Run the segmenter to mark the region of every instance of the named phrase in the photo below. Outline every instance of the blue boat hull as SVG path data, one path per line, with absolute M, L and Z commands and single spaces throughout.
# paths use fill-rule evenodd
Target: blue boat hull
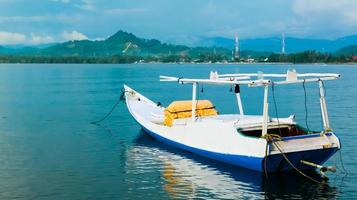
M 288 158 L 289 161 L 296 167 L 301 170 L 304 170 L 313 169 L 312 167 L 301 163 L 301 160 L 303 160 L 315 163 L 321 165 L 324 163 L 332 156 L 338 151 L 338 148 L 328 148 L 326 149 L 321 149 L 305 151 L 295 152 L 285 154 Z M 269 172 L 273 172 L 284 171 L 293 170 L 293 168 L 286 160 L 281 154 L 276 155 L 268 156 L 267 161 L 267 169 L 265 169 Z
M 143 130 L 151 136 L 157 140 L 161 142 L 170 146 L 188 151 L 202 156 L 208 158 L 226 163 L 248 169 L 260 172 L 264 172 L 264 157 L 256 157 L 240 155 L 225 154 L 221 153 L 213 152 L 188 146 L 168 139 L 157 134 L 149 130 L 142 126 Z M 312 169 L 308 166 L 303 164 L 299 161 L 304 160 L 309 161 L 318 164 L 322 164 L 329 159 L 332 155 L 338 151 L 338 148 L 328 148 L 322 149 L 308 151 L 304 151 L 289 153 L 285 154 L 293 165 L 298 168 L 302 170 L 307 169 Z M 287 162 L 281 154 L 277 155 L 272 155 L 267 157 L 266 168 L 267 172 L 273 172 L 293 170 L 292 166 Z

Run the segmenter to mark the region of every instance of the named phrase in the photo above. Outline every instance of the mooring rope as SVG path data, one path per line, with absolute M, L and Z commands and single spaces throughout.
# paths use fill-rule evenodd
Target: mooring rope
M 341 150 L 340 148 L 339 153 L 339 158 L 343 171 L 347 176 L 348 172 L 345 167 L 344 164 L 342 157 Z
M 275 96 L 275 91 L 274 82 L 272 82 L 272 93 L 273 99 L 275 110 L 276 117 L 278 126 L 278 128 L 280 136 L 282 136 L 281 130 L 280 128 L 280 124 L 278 112 L 277 104 Z
M 266 179 L 268 179 L 267 164 L 268 149 L 269 145 L 269 141 L 271 141 L 271 138 L 268 138 L 274 135 L 274 136 L 278 136 L 279 138 L 282 137 L 278 135 L 272 134 L 268 134 L 263 137 L 267 140 L 267 141 L 265 149 L 265 153 L 264 166 L 264 172 Z M 274 105 L 275 109 L 276 117 L 278 125 L 278 129 L 280 134 L 281 135 L 280 124 L 278 114 L 277 105 L 275 97 L 275 91 L 274 82 L 272 82 L 272 93 Z
M 98 124 L 103 121 L 112 114 L 112 113 L 119 104 L 121 102 L 125 100 L 125 92 L 124 88 L 121 92 L 121 93 L 118 99 L 111 109 L 104 117 L 99 120 L 91 122 L 89 123 L 94 124 Z
M 275 91 L 274 82 L 272 82 L 272 93 L 274 105 L 275 109 L 276 117 L 278 125 L 278 128 L 280 135 L 281 136 L 273 134 L 265 135 L 268 137 L 272 136 L 274 136 L 272 135 L 281 137 L 282 134 L 281 134 L 279 118 L 278 114 L 277 105 L 275 97 Z M 269 143 L 268 139 L 267 138 L 264 139 L 267 139 L 267 141 L 265 151 L 264 167 L 264 171 L 266 179 L 268 179 L 267 165 L 267 161 L 268 151 Z
M 297 168 L 289 159 L 278 144 L 276 144 L 276 140 L 281 140 L 281 138 L 279 135 L 273 134 L 268 134 L 263 137 L 266 139 L 267 143 L 267 145 L 270 143 L 276 147 L 279 151 L 283 157 L 286 162 L 296 171 L 301 175 L 306 178 L 318 184 L 324 184 L 326 183 L 317 180 L 308 175 Z M 265 168 L 265 173 L 267 174 L 266 170 Z M 264 159 L 267 160 L 267 157 Z
M 308 124 L 308 116 L 307 101 L 307 96 L 305 82 L 305 78 L 303 82 L 302 86 L 303 85 L 304 94 L 304 98 L 305 114 L 305 122 L 308 133 L 310 133 L 310 130 Z
M 264 170 L 265 178 L 268 179 L 267 165 L 268 151 L 269 143 L 270 142 L 266 141 L 265 153 L 264 166 Z
M 279 146 L 280 145 L 278 145 L 273 141 L 272 140 L 272 144 L 279 150 L 281 154 L 289 165 L 300 174 L 306 178 L 318 184 L 324 184 L 326 183 L 317 180 L 306 174 L 297 168 L 288 158 Z
M 310 180 L 314 182 L 319 184 L 324 183 L 316 180 L 310 176 L 309 176 L 297 168 L 289 159 L 282 150 L 275 142 L 277 140 L 281 140 L 282 136 L 282 133 L 280 128 L 280 124 L 278 116 L 278 112 L 277 105 L 275 97 L 275 94 L 274 83 L 272 83 L 272 93 L 275 110 L 277 119 L 279 134 L 281 135 L 273 134 L 267 134 L 262 138 L 265 138 L 267 143 L 266 146 L 264 166 L 264 173 L 265 171 L 266 178 L 268 178 L 267 173 L 267 168 L 266 170 L 268 152 L 267 151 L 269 143 L 270 143 L 276 147 L 279 151 L 288 164 L 296 171 L 301 175 Z

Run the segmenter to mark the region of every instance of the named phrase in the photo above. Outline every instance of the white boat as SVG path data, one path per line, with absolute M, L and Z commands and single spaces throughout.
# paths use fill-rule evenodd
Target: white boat
M 126 85 L 124 85 L 126 105 L 129 111 L 134 118 L 146 132 L 156 139 L 168 145 L 189 151 L 202 156 L 219 161 L 260 172 L 273 172 L 291 170 L 301 170 L 319 167 L 340 149 L 340 143 L 338 138 L 331 129 L 329 121 L 325 98 L 325 94 L 323 81 L 336 80 L 341 75 L 329 73 L 322 74 L 315 73 L 299 74 L 294 70 L 288 70 L 287 74 L 224 74 L 220 75 L 216 72 L 211 72 L 209 79 L 195 79 L 160 76 L 160 81 L 171 81 L 183 84 L 192 84 L 192 99 L 189 103 L 191 109 L 187 110 L 187 102 L 174 103 L 166 108 L 152 101 Z M 323 126 L 323 130 L 316 132 L 310 132 L 298 125 L 294 119 L 294 114 L 286 118 L 271 118 L 268 111 L 269 107 L 268 97 L 269 87 L 277 87 L 284 84 L 305 84 L 313 82 L 318 83 L 320 90 L 320 101 Z M 211 113 L 205 116 L 204 109 L 215 109 L 211 104 L 205 104 L 196 100 L 197 84 L 208 84 L 231 85 L 235 87 L 236 99 L 239 110 L 236 114 L 225 114 Z M 250 87 L 264 87 L 264 95 L 263 112 L 261 116 L 254 115 L 246 115 L 243 110 L 240 94 L 240 85 L 246 85 Z M 184 105 L 186 110 L 171 110 L 176 105 Z M 168 117 L 172 112 L 177 112 Z

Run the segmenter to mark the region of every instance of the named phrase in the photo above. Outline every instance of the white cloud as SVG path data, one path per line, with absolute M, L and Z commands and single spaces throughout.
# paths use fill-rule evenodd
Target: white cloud
M 0 23 L 13 23 L 11 22 L 18 23 L 32 23 L 51 22 L 56 22 L 73 24 L 74 23 L 78 23 L 86 18 L 83 15 L 77 14 L 68 15 L 64 14 L 56 14 L 54 15 L 48 15 L 28 16 L 0 16 Z
M 37 35 L 33 33 L 29 34 L 31 35 L 26 35 L 21 33 L 17 33 L 11 32 L 1 31 L 0 34 L 0 44 L 3 45 L 14 45 L 21 44 L 30 45 L 45 44 L 49 43 L 54 42 L 54 41 L 53 37 L 45 35 Z
M 0 33 L 0 44 L 3 45 L 8 45 L 21 44 L 25 42 L 27 38 L 26 35 L 18 33 L 15 33 L 2 31 Z
M 48 21 L 52 18 L 49 16 L 0 16 L 0 23 L 9 22 L 39 22 Z
M 45 44 L 57 42 L 79 40 L 84 40 L 88 39 L 88 37 L 82 33 L 81 33 L 77 31 L 65 31 L 60 34 L 54 35 L 55 36 L 49 35 L 41 35 L 33 33 L 28 34 L 18 33 L 14 32 L 0 31 L 0 45 L 15 45 L 19 44 L 26 45 L 32 45 Z
M 67 32 L 69 31 L 64 31 L 61 36 L 63 37 L 61 38 L 67 41 L 69 40 L 73 41 L 74 40 L 87 40 L 88 38 L 87 36 L 82 33 L 78 32 L 79 31 L 75 31 Z
M 330 38 L 336 35 L 347 34 L 352 34 L 357 33 L 357 14 L 356 10 L 357 6 L 357 1 L 349 0 L 337 0 L 339 1 L 331 0 L 294 0 L 292 6 L 292 10 L 295 17 L 296 18 L 291 21 L 290 25 L 296 29 L 301 35 L 315 35 L 321 37 L 321 36 Z
M 33 33 L 31 33 L 30 36 L 29 40 L 29 44 L 46 44 L 54 42 L 54 38 L 51 36 L 46 35 L 42 36 L 37 35 Z
M 326 22 L 332 23 L 333 22 L 340 24 L 344 24 L 357 25 L 357 14 L 356 10 L 357 6 L 357 1 L 349 0 L 337 0 L 339 1 L 333 0 L 295 0 L 293 4 L 293 10 L 297 17 L 304 19 L 309 19 L 309 21 L 326 19 Z M 332 19 L 334 21 L 328 21 Z
M 75 7 L 76 7 L 83 10 L 88 11 L 94 11 L 95 9 L 94 3 L 90 0 L 80 0 L 81 3 L 80 4 L 76 4 Z
M 215 5 L 213 1 L 209 1 L 206 6 L 202 8 L 201 12 L 202 14 L 206 14 L 210 15 L 215 14 L 218 12 L 219 12 L 219 11 L 216 4 Z
M 357 6 L 357 2 L 356 1 L 346 0 L 341 0 L 337 1 L 333 0 L 295 0 L 293 4 L 294 11 L 300 12 L 300 13 L 305 11 L 308 12 L 312 11 L 319 12 L 323 12 L 328 11 L 328 12 L 332 11 L 353 10 L 357 7 L 354 6 Z
M 127 15 L 141 13 L 148 12 L 149 10 L 150 9 L 140 8 L 118 8 L 114 9 L 109 9 L 105 11 L 104 10 L 105 14 L 112 15 Z
M 49 1 L 57 2 L 66 3 L 64 4 L 70 3 L 70 0 L 51 0 Z
M 108 38 L 109 37 L 98 37 L 94 38 L 91 38 L 92 41 L 102 41 Z

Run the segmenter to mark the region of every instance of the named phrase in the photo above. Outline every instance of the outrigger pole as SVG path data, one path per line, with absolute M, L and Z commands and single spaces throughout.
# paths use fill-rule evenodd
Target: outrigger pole
M 192 83 L 192 115 L 191 113 L 192 121 L 194 122 L 196 118 L 196 108 L 197 102 L 196 98 L 197 92 L 197 82 L 193 82 L 195 83 Z
M 262 131 L 262 137 L 263 137 L 267 134 L 268 126 L 268 121 L 269 117 L 268 114 L 269 116 L 268 108 L 269 104 L 268 103 L 268 95 L 269 87 L 270 86 L 266 85 L 264 87 L 264 97 L 263 110 L 263 114 Z
M 244 116 L 244 112 L 241 98 L 240 93 L 240 86 L 239 84 L 235 84 L 234 92 L 235 92 L 237 100 L 238 107 L 239 109 L 239 113 L 242 117 Z
M 325 133 L 326 132 L 331 131 L 329 120 L 327 109 L 325 97 L 325 93 L 324 86 L 323 82 L 321 80 L 317 81 L 319 82 L 320 100 L 321 111 L 323 123 Z
M 266 135 L 267 133 L 269 117 L 268 106 L 269 108 L 268 97 L 269 85 L 277 85 L 292 84 L 314 82 L 319 82 L 320 98 L 320 102 L 324 131 L 327 132 L 331 130 L 328 115 L 325 97 L 325 93 L 323 81 L 331 80 L 335 80 L 341 77 L 339 74 L 331 73 L 311 73 L 299 74 L 294 70 L 288 70 L 286 74 L 263 74 L 259 73 L 231 74 L 222 74 L 220 75 L 216 72 L 210 72 L 210 79 L 197 79 L 181 78 L 166 76 L 160 76 L 160 81 L 164 81 L 177 82 L 181 84 L 193 84 L 192 89 L 192 120 L 195 121 L 196 115 L 196 107 L 197 101 L 196 97 L 197 89 L 197 84 L 201 83 L 210 84 L 235 85 L 235 91 L 238 105 L 240 113 L 243 117 L 244 113 L 242 103 L 240 96 L 240 85 L 246 85 L 249 87 L 255 87 L 260 86 L 264 87 L 263 121 L 262 126 L 262 136 Z M 274 81 L 267 79 L 263 79 L 268 77 L 275 78 L 285 78 L 285 80 L 279 81 Z M 259 79 L 251 79 L 251 77 L 256 77 Z

